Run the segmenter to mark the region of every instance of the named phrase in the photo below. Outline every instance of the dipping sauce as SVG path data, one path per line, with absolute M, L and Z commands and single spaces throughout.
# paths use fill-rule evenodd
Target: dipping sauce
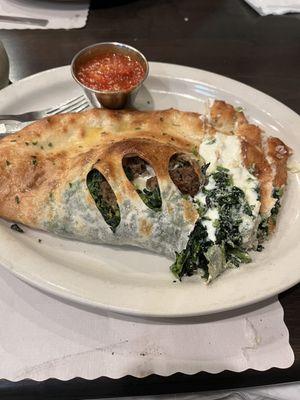
M 132 57 L 116 53 L 109 53 L 96 56 L 79 66 L 76 74 L 79 81 L 86 86 L 92 89 L 100 91 L 126 91 L 137 85 L 143 78 L 145 74 L 145 70 L 140 62 L 131 58 Z

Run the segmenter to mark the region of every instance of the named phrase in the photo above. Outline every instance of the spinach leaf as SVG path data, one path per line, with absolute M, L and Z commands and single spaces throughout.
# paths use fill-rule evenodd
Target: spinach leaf
M 227 262 L 233 264 L 233 266 L 238 267 L 240 263 L 250 263 L 252 260 L 250 256 L 246 250 L 241 248 L 235 247 L 237 248 L 231 248 L 231 249 L 227 247 L 226 256 L 226 258 Z
M 205 204 L 196 199 L 194 203 L 198 205 L 199 218 L 192 233 L 191 233 L 186 247 L 183 251 L 176 255 L 176 260 L 171 269 L 175 276 L 180 279 L 185 275 L 190 276 L 200 269 L 204 278 L 211 280 L 215 278 L 228 267 L 237 267 L 242 263 L 247 263 L 251 262 L 251 258 L 247 250 L 243 248 L 243 238 L 240 230 L 240 226 L 243 221 L 243 214 L 254 218 L 251 208 L 246 199 L 245 193 L 241 189 L 234 185 L 232 177 L 228 169 L 221 167 L 217 167 L 216 171 L 212 173 L 210 179 L 214 179 L 214 184 L 212 189 L 207 189 L 208 185 L 204 187 L 203 192 L 205 195 Z M 208 237 L 207 229 L 201 221 L 207 220 L 206 213 L 211 208 L 217 209 L 219 218 L 212 222 L 215 232 L 216 239 L 214 244 Z
M 94 169 L 88 173 L 87 178 L 87 185 L 90 193 L 94 200 L 97 207 L 101 213 L 107 224 L 108 224 L 114 233 L 121 220 L 119 207 L 114 193 L 110 187 L 108 183 L 102 174 L 98 170 Z
M 283 194 L 283 188 L 274 188 L 273 190 L 272 197 L 277 200 L 276 201 L 272 209 L 271 208 L 270 216 L 263 216 L 261 221 L 258 227 L 257 236 L 259 242 L 261 243 L 269 237 L 269 225 L 275 225 L 276 223 L 277 218 L 281 205 L 281 198 Z
M 271 218 L 273 223 L 275 224 L 276 222 L 277 216 L 279 212 L 281 205 L 280 201 L 283 194 L 283 189 L 281 188 L 274 188 L 273 191 L 272 195 L 276 200 L 275 204 L 271 210 Z
M 176 259 L 173 265 L 170 267 L 172 272 L 177 278 L 181 280 L 184 275 L 190 276 L 194 274 L 198 269 L 202 269 L 206 278 L 208 277 L 208 261 L 204 254 L 209 248 L 213 243 L 208 238 L 208 234 L 206 229 L 203 225 L 200 219 L 198 219 L 193 230 L 190 235 L 186 248 L 181 252 L 176 254 Z
M 155 211 L 161 211 L 162 201 L 159 187 L 158 182 L 156 177 L 150 174 L 148 178 L 146 183 L 146 187 L 141 188 L 134 183 L 135 179 L 147 172 L 147 167 L 152 168 L 145 160 L 138 156 L 133 156 L 131 157 L 125 157 L 123 160 L 123 167 L 125 174 L 128 179 L 134 186 L 136 191 L 147 207 Z
M 161 198 L 159 186 L 157 186 L 151 191 L 146 188 L 142 190 L 138 189 L 137 188 L 137 192 L 143 201 L 147 206 L 155 211 L 160 211 L 162 206 L 162 200 Z
M 210 190 L 205 190 L 206 198 L 206 204 L 208 208 L 216 207 L 219 214 L 219 222 L 216 231 L 216 243 L 219 244 L 225 243 L 225 251 L 227 246 L 234 247 L 242 245 L 242 236 L 239 229 L 242 220 L 241 215 L 245 214 L 249 216 L 253 216 L 251 208 L 246 200 L 244 192 L 238 187 L 233 185 L 233 181 L 228 169 L 218 167 L 216 171 L 211 175 L 215 182 L 215 188 Z

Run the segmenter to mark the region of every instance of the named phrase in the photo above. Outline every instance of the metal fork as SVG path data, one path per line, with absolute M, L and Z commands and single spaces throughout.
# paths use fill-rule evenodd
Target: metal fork
M 8 114 L 0 115 L 0 123 L 4 124 L 8 121 L 29 122 L 53 115 L 70 112 L 77 112 L 85 110 L 89 107 L 89 103 L 87 99 L 84 95 L 80 95 L 82 96 L 77 97 L 57 106 L 37 111 L 33 111 L 21 114 Z

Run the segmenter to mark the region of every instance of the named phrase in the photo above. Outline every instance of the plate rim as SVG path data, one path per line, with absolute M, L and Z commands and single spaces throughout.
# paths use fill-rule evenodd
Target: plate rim
M 33 277 L 30 273 L 27 275 L 15 269 L 8 260 L 3 261 L 2 255 L 0 255 L 1 263 L 3 267 L 28 284 L 54 296 L 67 301 L 84 306 L 88 306 L 99 310 L 108 311 L 118 314 L 127 315 L 138 317 L 165 318 L 179 318 L 218 314 L 232 310 L 246 307 L 261 302 L 287 290 L 300 282 L 300 274 L 297 282 L 292 282 L 279 289 L 275 289 L 256 299 L 244 301 L 239 305 L 232 304 L 207 311 L 189 312 L 173 312 L 169 313 L 151 312 L 139 309 L 130 310 L 121 306 L 109 305 L 100 303 L 73 293 L 64 288 L 58 287 L 51 283 L 46 282 L 39 277 Z M 269 95 L 257 89 L 238 81 L 216 73 L 188 66 L 175 64 L 156 62 L 149 62 L 150 66 L 150 75 L 156 76 L 155 70 L 160 68 L 189 70 L 193 74 L 199 74 L 199 79 L 194 82 L 205 81 L 203 75 L 212 79 L 222 80 L 224 86 L 231 85 L 238 86 L 242 89 L 246 89 L 251 91 L 253 96 L 257 95 L 264 98 L 284 110 L 285 113 L 288 113 L 293 123 L 300 123 L 300 116 L 293 110 L 281 102 L 275 99 Z M 0 95 L 14 91 L 16 87 L 34 79 L 55 72 L 64 74 L 71 67 L 68 65 L 48 69 L 26 77 L 1 90 Z M 171 72 L 167 73 L 159 73 L 160 78 L 169 77 L 176 78 Z M 195 80 L 187 78 L 186 81 L 193 81 Z

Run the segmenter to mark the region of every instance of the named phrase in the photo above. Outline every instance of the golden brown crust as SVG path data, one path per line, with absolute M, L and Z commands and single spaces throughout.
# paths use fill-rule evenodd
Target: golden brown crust
M 274 178 L 273 182 L 274 186 L 279 188 L 285 185 L 287 178 L 287 167 L 286 167 L 289 156 L 292 154 L 292 150 L 287 146 L 278 138 L 271 137 L 267 139 L 267 150 L 269 158 L 275 169 Z
M 238 126 L 235 133 L 248 143 L 253 146 L 259 149 L 260 150 L 262 150 L 262 133 L 260 128 L 254 125 L 246 123 L 242 123 L 244 124 Z
M 199 215 L 197 210 L 193 207 L 191 202 L 187 200 L 184 200 L 183 206 L 184 208 L 184 216 L 186 221 L 190 222 L 194 222 L 198 219 Z
M 126 155 L 137 155 L 146 160 L 154 169 L 160 183 L 165 182 L 172 184 L 168 172 L 169 159 L 176 153 L 192 153 L 195 146 L 199 146 L 205 133 L 214 134 L 217 130 L 229 135 L 238 135 L 241 139 L 243 156 L 246 167 L 254 167 L 261 184 L 262 212 L 266 212 L 270 209 L 273 185 L 281 187 L 286 181 L 286 162 L 292 151 L 277 138 L 268 138 L 267 147 L 262 145 L 262 131 L 257 127 L 248 123 L 243 113 L 235 110 L 232 106 L 221 101 L 215 101 L 211 109 L 211 123 L 203 122 L 197 113 L 183 112 L 173 109 L 162 111 L 144 112 L 124 110 L 118 111 L 93 109 L 82 113 L 58 115 L 34 123 L 16 134 L 3 138 L 0 143 L 0 216 L 12 220 L 16 220 L 34 227 L 38 225 L 37 220 L 50 196 L 59 196 L 59 188 L 73 181 L 93 168 L 97 168 L 107 178 L 120 202 L 128 196 L 137 200 L 139 197 L 132 185 L 126 178 L 122 165 L 122 157 Z M 186 206 L 185 217 L 190 220 L 196 220 L 195 210 Z M 91 195 L 85 201 L 92 202 Z M 145 226 L 140 227 L 145 230 Z
M 210 112 L 212 125 L 214 126 L 216 130 L 220 131 L 220 132 L 228 134 L 233 133 L 234 129 L 235 120 L 236 114 L 234 108 L 230 105 L 222 101 L 215 101 L 212 106 Z
M 0 215 L 5 218 L 22 222 L 33 227 L 37 225 L 38 217 L 50 195 L 55 196 L 60 185 L 65 185 L 82 175 L 82 170 L 96 168 L 102 173 L 113 186 L 118 202 L 126 196 L 134 198 L 138 196 L 131 183 L 126 179 L 122 166 L 122 156 L 130 154 L 136 154 L 148 161 L 154 168 L 159 179 L 171 181 L 168 174 L 168 162 L 170 157 L 177 152 L 190 152 L 195 143 L 200 142 L 203 135 L 202 124 L 198 114 L 172 110 L 149 112 L 100 110 L 94 109 L 83 113 L 58 115 L 34 123 L 18 133 L 2 139 L 0 147 Z M 183 133 L 187 130 L 193 133 L 186 138 Z M 86 200 L 92 202 L 90 197 Z
M 152 140 L 144 137 L 145 138 L 126 138 L 122 140 L 114 142 L 107 146 L 98 149 L 97 154 L 97 160 L 93 167 L 97 169 L 102 173 L 112 186 L 118 201 L 121 202 L 127 198 L 138 200 L 139 196 L 131 182 L 126 177 L 122 164 L 122 159 L 126 156 L 139 156 L 150 164 L 155 171 L 157 177 L 160 182 L 165 181 L 171 182 L 168 172 L 169 159 L 175 154 L 181 151 L 181 149 L 173 145 Z M 187 142 L 187 150 L 189 145 Z M 141 136 L 144 135 L 141 131 Z

